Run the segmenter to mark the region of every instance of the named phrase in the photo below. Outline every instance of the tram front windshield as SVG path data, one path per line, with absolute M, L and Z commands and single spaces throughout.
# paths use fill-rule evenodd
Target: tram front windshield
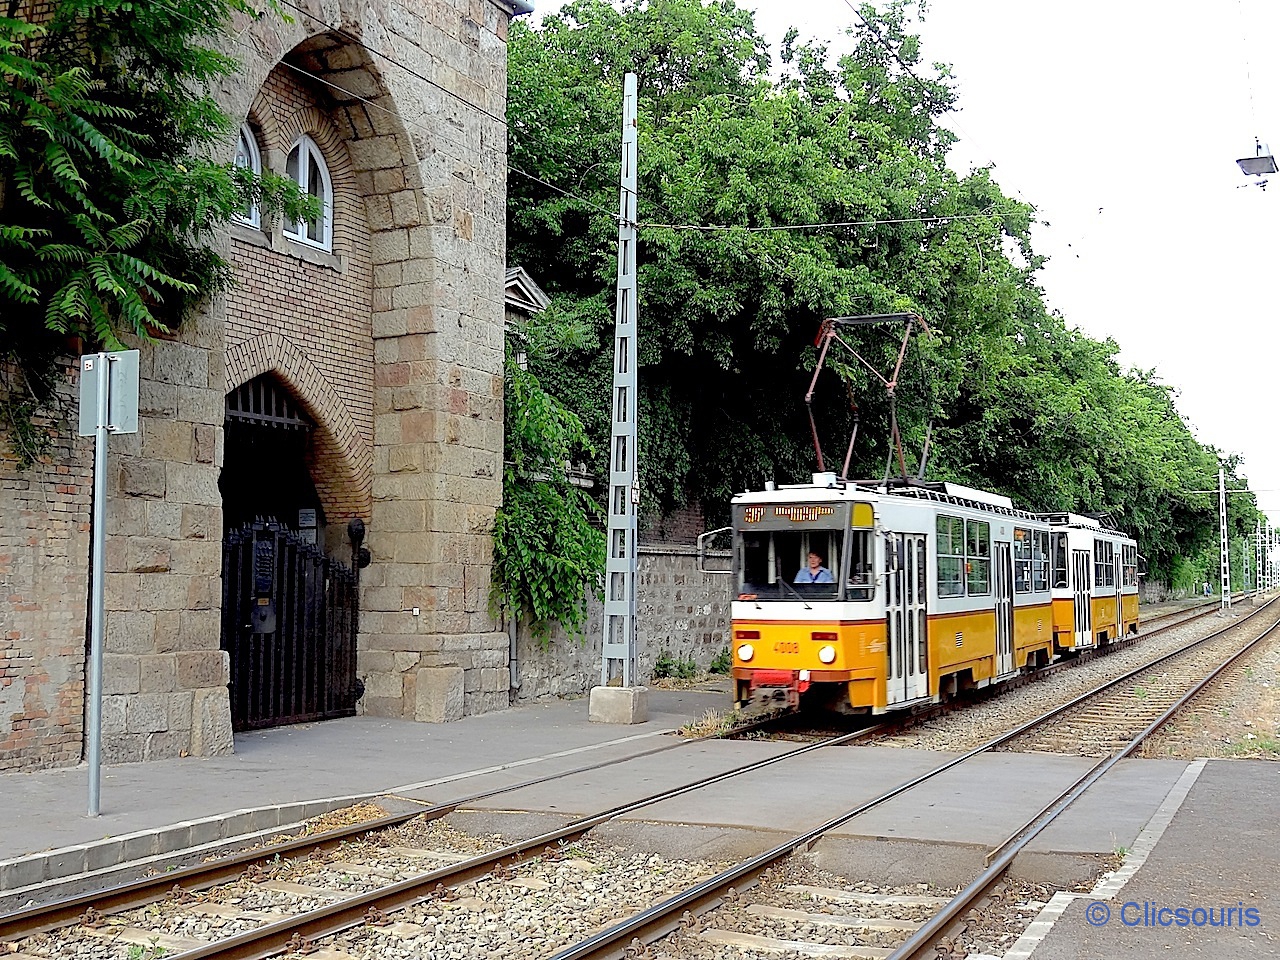
M 761 600 L 836 599 L 839 594 L 843 544 L 843 531 L 839 529 L 806 529 L 802 531 L 751 531 L 743 533 L 738 557 L 737 572 L 739 597 Z M 816 554 L 816 563 L 810 559 L 810 554 Z

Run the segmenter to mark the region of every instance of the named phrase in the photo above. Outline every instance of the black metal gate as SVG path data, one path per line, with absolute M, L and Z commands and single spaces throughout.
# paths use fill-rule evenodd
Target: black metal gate
M 353 715 L 360 690 L 356 675 L 357 581 L 352 571 L 274 520 L 252 522 L 228 533 L 224 545 L 222 647 L 230 653 L 230 696 L 233 725 L 237 731 Z

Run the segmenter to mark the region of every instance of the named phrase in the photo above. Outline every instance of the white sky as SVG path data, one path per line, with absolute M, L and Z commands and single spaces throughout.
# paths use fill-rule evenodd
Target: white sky
M 1052 258 L 1040 276 L 1050 306 L 1094 338 L 1115 338 L 1125 364 L 1151 369 L 1178 390 L 1179 407 L 1202 441 L 1245 456 L 1245 469 L 1265 511 L 1280 521 L 1280 447 L 1277 432 L 1274 293 L 1280 273 L 1280 174 L 1265 192 L 1240 172 L 1234 160 L 1252 153 L 1254 136 L 1280 149 L 1280 62 L 1271 54 L 1280 38 L 1280 5 L 1266 0 L 1237 0 L 1209 5 L 1142 0 L 1042 3 L 1025 0 L 932 0 L 922 25 L 924 62 L 949 62 L 958 84 L 961 111 L 942 121 L 961 137 L 950 162 L 959 171 L 990 162 L 1005 192 L 1034 204 L 1045 222 L 1034 234 L 1037 251 Z M 774 48 L 791 25 L 841 51 L 849 46 L 843 32 L 856 20 L 845 0 L 741 0 Z M 559 8 L 563 0 L 536 0 L 539 14 Z

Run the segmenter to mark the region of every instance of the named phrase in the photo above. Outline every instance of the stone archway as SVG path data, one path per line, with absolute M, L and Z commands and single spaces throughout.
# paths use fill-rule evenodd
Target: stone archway
M 272 372 L 285 383 L 315 421 L 316 431 L 309 464 L 316 488 L 326 512 L 336 517 L 358 516 L 365 520 L 369 517 L 372 476 L 371 454 L 366 438 L 361 435 L 349 411 L 331 384 L 303 352 L 278 332 L 267 332 L 229 348 L 226 359 L 226 393 L 263 374 Z

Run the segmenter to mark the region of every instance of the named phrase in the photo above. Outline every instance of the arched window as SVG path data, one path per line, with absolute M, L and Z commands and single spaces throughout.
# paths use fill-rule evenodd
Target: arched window
M 318 199 L 321 204 L 321 213 L 317 219 L 300 223 L 285 220 L 284 233 L 291 239 L 327 250 L 332 248 L 332 193 L 330 177 L 322 155 L 318 147 L 310 137 L 303 135 L 288 154 L 285 174 L 297 183 L 302 191 Z
M 253 132 L 249 125 L 246 123 L 241 125 L 235 157 L 235 166 L 249 170 L 256 175 L 261 175 L 261 165 L 260 152 Z M 238 218 L 255 227 L 259 226 L 260 216 L 257 204 L 247 203 L 238 213 Z

